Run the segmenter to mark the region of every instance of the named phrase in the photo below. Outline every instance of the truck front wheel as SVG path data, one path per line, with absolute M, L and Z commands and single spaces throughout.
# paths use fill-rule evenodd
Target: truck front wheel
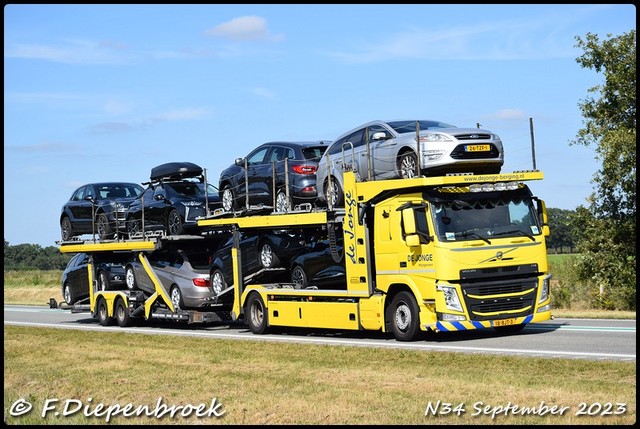
M 268 314 L 262 298 L 258 293 L 252 293 L 247 302 L 247 320 L 249 327 L 254 334 L 263 334 L 267 332 L 268 324 Z
M 419 310 L 414 296 L 410 292 L 404 291 L 400 291 L 393 299 L 387 313 L 391 321 L 392 331 L 397 341 L 412 341 L 417 339 L 421 333 L 419 326 Z

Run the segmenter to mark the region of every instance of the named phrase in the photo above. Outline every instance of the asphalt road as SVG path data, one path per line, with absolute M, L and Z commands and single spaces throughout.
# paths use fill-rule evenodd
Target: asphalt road
M 425 340 L 409 343 L 396 341 L 392 335 L 373 332 L 329 331 L 295 329 L 264 335 L 253 335 L 244 324 L 235 323 L 186 324 L 168 321 L 142 320 L 132 327 L 101 326 L 87 313 L 72 314 L 69 310 L 55 309 L 39 306 L 26 306 L 4 305 L 4 325 L 47 327 L 68 329 L 125 332 L 141 334 L 156 334 L 257 341 L 279 341 L 348 346 L 396 348 L 429 351 L 441 351 L 554 358 L 567 358 L 599 360 L 636 361 L 636 320 L 586 319 L 568 319 L 558 318 L 544 323 L 530 324 L 520 333 L 507 335 L 497 334 L 493 329 L 461 332 L 429 334 Z

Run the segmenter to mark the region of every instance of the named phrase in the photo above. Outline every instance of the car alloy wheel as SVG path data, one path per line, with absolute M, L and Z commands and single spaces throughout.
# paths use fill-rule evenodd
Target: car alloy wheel
M 233 210 L 233 205 L 234 207 L 233 201 L 234 195 L 233 197 L 233 192 L 230 186 L 226 185 L 223 190 L 222 195 L 222 204 L 224 211 L 229 212 Z

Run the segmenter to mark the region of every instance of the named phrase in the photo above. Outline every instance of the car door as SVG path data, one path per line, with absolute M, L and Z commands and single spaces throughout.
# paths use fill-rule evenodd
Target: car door
M 93 196 L 95 199 L 95 192 L 92 186 L 87 185 L 78 189 L 71 199 L 68 205 L 69 210 L 72 216 L 73 227 L 76 232 L 85 233 L 90 233 L 92 230 L 92 218 L 93 210 L 92 203 L 83 199 L 87 196 Z
M 264 146 L 247 157 L 247 174 L 249 182 L 249 204 L 271 204 L 272 171 L 271 154 L 273 148 L 270 146 Z
M 72 262 L 72 266 L 68 273 L 68 279 L 74 297 L 78 300 L 89 296 L 89 290 L 90 286 L 88 272 L 89 255 L 84 253 L 78 253 Z
M 397 141 L 393 138 L 373 140 L 373 134 L 383 132 L 388 136 L 393 136 L 387 129 L 380 125 L 372 125 L 366 129 L 364 150 L 361 154 L 363 172 L 360 177 L 367 178 L 366 141 L 366 136 L 368 135 L 370 150 L 371 180 L 375 180 L 395 177 L 397 152 Z

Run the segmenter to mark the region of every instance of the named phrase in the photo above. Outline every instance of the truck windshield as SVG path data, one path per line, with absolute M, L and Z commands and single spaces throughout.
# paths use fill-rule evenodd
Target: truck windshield
M 522 193 L 515 193 L 505 192 L 501 194 L 493 193 L 489 196 L 480 196 L 476 194 L 460 194 L 452 198 L 431 200 L 432 214 L 437 236 L 442 241 L 482 240 L 488 243 L 493 239 L 508 237 L 527 237 L 534 241 L 534 236 L 541 234 L 541 229 L 538 223 L 536 213 L 531 197 L 523 197 Z

